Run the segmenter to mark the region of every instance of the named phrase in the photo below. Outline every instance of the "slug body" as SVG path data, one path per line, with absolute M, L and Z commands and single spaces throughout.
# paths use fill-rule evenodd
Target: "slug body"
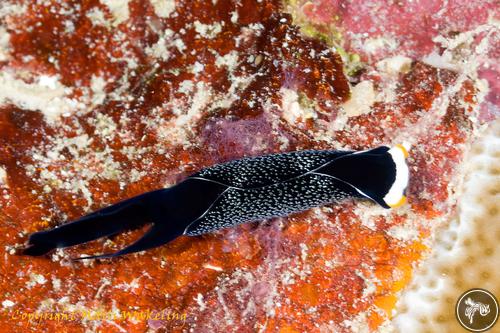
M 237 160 L 205 168 L 172 187 L 145 193 L 100 210 L 74 221 L 53 229 L 32 234 L 24 253 L 28 255 L 42 255 L 55 248 L 73 246 L 149 223 L 153 224 L 144 236 L 129 246 L 115 253 L 84 258 L 107 258 L 145 250 L 165 244 L 181 235 L 196 236 L 243 223 L 288 215 L 314 207 L 341 201 L 347 198 L 367 198 L 386 208 L 398 206 L 405 200 L 404 192 L 408 182 L 408 169 L 405 162 L 406 150 L 401 146 L 389 147 L 384 146 L 365 151 L 311 150 L 274 154 Z

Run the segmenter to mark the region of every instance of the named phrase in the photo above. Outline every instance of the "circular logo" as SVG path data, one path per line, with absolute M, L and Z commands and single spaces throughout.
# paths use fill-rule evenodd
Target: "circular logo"
M 457 319 L 464 328 L 472 332 L 483 332 L 488 330 L 494 326 L 499 316 L 499 305 L 497 300 L 493 294 L 486 290 L 478 288 L 474 288 L 467 291 L 461 295 L 457 302 L 455 311 L 456 313 Z

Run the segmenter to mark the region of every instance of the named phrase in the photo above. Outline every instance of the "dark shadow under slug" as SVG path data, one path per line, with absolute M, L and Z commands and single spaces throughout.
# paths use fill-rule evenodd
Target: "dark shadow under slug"
M 54 249 L 85 243 L 103 237 L 113 235 L 128 229 L 151 223 L 151 227 L 142 238 L 125 248 L 114 253 L 74 259 L 109 258 L 154 248 L 167 243 L 181 235 L 195 236 L 247 222 L 282 216 L 350 198 L 367 198 L 386 208 L 397 207 L 405 202 L 404 192 L 408 183 L 408 168 L 405 162 L 407 151 L 402 145 L 391 148 L 384 146 L 364 151 L 312 150 L 275 154 L 237 160 L 205 168 L 169 188 L 148 192 L 99 210 L 74 221 L 52 229 L 31 234 L 23 254 L 35 256 L 43 255 Z

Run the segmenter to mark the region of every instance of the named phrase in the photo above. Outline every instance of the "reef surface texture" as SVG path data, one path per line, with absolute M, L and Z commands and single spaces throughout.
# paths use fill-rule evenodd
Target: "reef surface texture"
M 462 160 L 481 126 L 498 118 L 499 85 L 498 72 L 499 42 L 498 4 L 493 1 L 414 1 L 402 4 L 382 1 L 332 1 L 282 3 L 270 0 L 212 1 L 137 0 L 31 1 L 3 0 L 0 9 L 0 332 L 150 332 L 349 332 L 391 330 L 396 300 L 411 280 L 414 269 L 433 246 L 433 234 L 454 213 L 460 188 Z M 408 205 L 388 211 L 369 202 L 353 201 L 317 208 L 285 218 L 249 224 L 198 237 L 181 237 L 161 248 L 112 260 L 71 262 L 69 257 L 116 251 L 140 236 L 142 229 L 35 258 L 16 254 L 29 233 L 52 227 L 131 196 L 171 185 L 203 167 L 241 157 L 304 149 L 361 149 L 399 143 L 410 144 Z M 22 314 L 37 313 L 94 313 L 94 318 L 82 316 L 72 320 L 22 318 Z M 120 318 L 122 311 L 150 312 L 147 318 Z M 172 314 L 167 318 L 153 315 L 161 311 Z

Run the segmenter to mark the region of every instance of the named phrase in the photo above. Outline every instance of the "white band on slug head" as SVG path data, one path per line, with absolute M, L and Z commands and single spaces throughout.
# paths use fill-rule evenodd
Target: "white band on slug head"
M 396 176 L 394 181 L 391 187 L 383 199 L 386 204 L 392 208 L 398 207 L 402 205 L 406 202 L 406 196 L 403 194 L 408 184 L 409 178 L 409 170 L 405 160 L 408 156 L 408 153 L 406 149 L 403 145 L 397 145 L 393 147 L 387 152 L 391 155 L 396 167 Z

